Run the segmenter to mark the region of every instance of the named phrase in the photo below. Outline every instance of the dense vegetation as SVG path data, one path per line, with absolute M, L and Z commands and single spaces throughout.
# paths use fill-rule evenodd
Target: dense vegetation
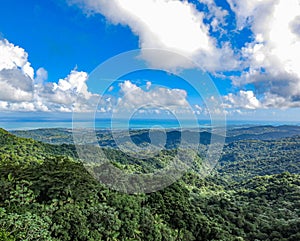
M 300 133 L 300 126 L 292 126 L 288 125 L 278 126 L 257 126 L 229 128 L 226 132 L 226 136 L 225 140 L 227 144 L 236 141 L 255 139 L 256 140 L 276 140 L 280 138 L 291 137 Z M 46 129 L 21 130 L 16 130 L 11 132 L 20 137 L 30 138 L 47 143 L 54 144 L 73 144 L 72 130 L 64 128 L 52 128 Z M 112 134 L 109 130 L 96 130 L 96 134 L 100 145 L 103 146 L 115 147 L 116 143 L 114 141 Z M 149 130 L 130 130 L 131 138 L 135 144 L 140 144 L 144 142 L 149 142 Z M 166 147 L 174 147 L 174 143 L 180 140 L 180 132 L 176 130 L 167 130 L 167 136 Z M 209 143 L 211 138 L 211 130 L 208 128 L 201 130 L 200 135 L 200 143 L 205 144 Z M 213 134 L 217 136 L 214 139 L 224 141 L 224 137 L 218 135 L 217 131 Z
M 279 174 L 287 171 L 291 173 L 300 173 L 300 136 L 291 137 L 275 140 L 264 141 L 256 140 L 244 140 L 230 143 L 225 146 L 223 155 L 219 163 L 218 172 L 224 176 L 230 177 L 237 181 L 243 180 L 257 176 L 261 176 L 275 174 Z
M 79 240 L 171 240 L 220 240 L 224 241 L 245 240 L 274 240 L 291 241 L 300 240 L 300 166 L 299 161 L 300 137 L 292 137 L 270 141 L 246 140 L 229 143 L 225 147 L 222 159 L 211 176 L 202 179 L 192 172 L 186 174 L 180 180 L 163 190 L 150 194 L 128 195 L 109 190 L 95 180 L 86 170 L 77 157 L 74 146 L 70 145 L 51 145 L 29 139 L 20 138 L 0 129 L 0 241 L 27 240 Z M 141 163 L 136 159 L 128 157 L 116 149 L 104 149 L 118 167 L 123 168 L 131 167 L 131 171 L 141 170 L 146 172 L 163 165 L 168 156 L 172 154 L 172 150 L 163 152 L 148 162 Z

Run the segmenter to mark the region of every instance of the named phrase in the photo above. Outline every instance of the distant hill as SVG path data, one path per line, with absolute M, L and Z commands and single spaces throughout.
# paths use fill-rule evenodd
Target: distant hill
M 287 137 L 291 137 L 296 135 L 300 135 L 300 126 L 293 126 L 289 125 L 275 126 L 266 125 L 264 126 L 256 126 L 245 128 L 240 128 L 228 129 L 226 135 L 226 142 L 228 143 L 241 140 L 247 140 L 251 139 L 256 140 L 274 140 Z
M 22 130 L 11 131 L 11 133 L 17 136 L 27 138 L 32 138 L 32 139 L 46 143 L 53 144 L 72 144 L 73 142 L 72 131 L 71 129 L 63 128 L 42 128 L 42 129 Z
M 235 180 L 241 180 L 264 175 L 278 174 L 287 171 L 291 173 L 300 173 L 300 137 L 299 133 L 300 127 L 296 126 L 260 126 L 228 130 L 226 141 L 221 158 L 215 170 L 219 175 L 229 177 Z M 30 156 L 29 160 L 42 160 L 50 155 L 65 155 L 76 157 L 76 150 L 74 145 L 70 144 L 58 144 L 52 145 L 30 139 L 17 137 L 1 128 L 0 135 L 0 150 L 3 157 L 8 151 L 10 154 L 10 158 L 18 157 L 19 160 L 26 160 Z M 97 135 L 100 146 L 105 147 L 104 151 L 107 156 L 120 167 L 127 168 L 131 170 L 150 171 L 154 168 L 162 168 L 166 163 L 162 157 L 171 155 L 167 151 L 158 155 L 157 157 L 143 161 L 126 155 L 116 148 L 116 143 L 111 133 L 105 130 L 98 130 Z M 197 138 L 200 138 L 203 154 L 205 151 L 205 146 L 210 143 L 211 136 L 214 135 L 215 139 L 221 141 L 224 137 L 206 131 L 198 133 L 188 130 L 182 132 L 174 130 L 166 133 L 165 145 L 168 150 L 175 149 L 180 145 L 181 135 L 190 136 L 189 140 L 190 144 L 197 143 Z M 70 143 L 72 138 L 71 131 L 66 129 L 37 129 L 39 130 L 21 131 L 12 132 L 20 135 L 34 137 L 38 139 L 54 141 L 56 143 Z M 156 131 L 149 133 L 149 130 L 131 130 L 130 135 L 131 141 L 138 145 L 144 145 L 151 142 L 151 137 L 163 134 Z M 128 135 L 120 131 L 119 136 L 118 144 L 125 144 L 128 139 Z
M 226 135 L 225 142 L 228 143 L 244 140 L 274 140 L 287 137 L 291 137 L 296 135 L 300 135 L 300 126 L 294 126 L 284 125 L 282 126 L 256 126 L 244 128 L 228 128 Z M 48 129 L 20 130 L 10 132 L 21 137 L 31 138 L 43 142 L 53 144 L 73 144 L 72 130 L 63 128 Z M 212 133 L 208 130 L 202 131 L 198 133 L 192 130 L 183 130 L 184 133 L 178 130 L 168 130 L 164 140 L 166 149 L 175 148 L 181 143 L 181 135 L 190 135 L 189 144 L 199 144 L 206 145 L 210 144 L 212 136 L 213 135 L 216 142 L 224 142 L 224 136 L 219 135 L 217 133 Z M 150 134 L 153 138 L 158 137 L 160 139 L 161 131 L 149 130 L 146 129 L 142 130 L 130 130 L 130 140 L 137 145 L 143 145 L 151 142 Z M 99 145 L 103 147 L 116 147 L 117 145 L 110 130 L 96 130 L 96 133 Z M 119 138 L 117 143 L 122 143 L 128 141 L 128 133 L 120 131 L 118 134 Z

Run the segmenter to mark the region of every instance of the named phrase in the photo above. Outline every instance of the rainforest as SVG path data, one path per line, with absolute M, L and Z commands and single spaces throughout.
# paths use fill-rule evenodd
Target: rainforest
M 42 129 L 10 131 L 0 130 L 0 241 L 27 240 L 63 241 L 112 240 L 183 240 L 220 240 L 237 241 L 248 240 L 253 241 L 264 240 L 291 241 L 300 240 L 300 126 L 255 126 L 228 129 L 221 158 L 209 175 L 202 177 L 191 168 L 178 180 L 166 188 L 153 193 L 127 194 L 112 190 L 96 180 L 86 168 L 78 156 L 72 140 L 71 131 L 67 129 Z M 167 164 L 169 159 L 176 150 L 175 139 L 179 137 L 178 133 L 167 132 L 168 141 L 166 149 L 144 162 L 123 153 L 114 145 L 110 132 L 98 130 L 97 135 L 100 146 L 116 167 L 127 172 L 150 172 Z M 130 134 L 138 145 L 148 141 L 148 130 L 135 130 Z M 208 143 L 207 139 L 213 134 L 206 130 L 201 136 L 200 144 L 204 151 Z M 201 167 L 202 157 L 200 153 L 196 161 Z

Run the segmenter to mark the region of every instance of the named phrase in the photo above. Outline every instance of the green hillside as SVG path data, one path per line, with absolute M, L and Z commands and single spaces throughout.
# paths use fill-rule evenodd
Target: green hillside
M 1 129 L 0 134 L 0 241 L 25 240 L 61 240 L 65 241 L 82 240 L 121 240 L 189 241 L 193 240 L 246 241 L 268 240 L 281 241 L 291 241 L 300 240 L 300 182 L 298 153 L 299 149 L 299 137 L 282 139 L 271 142 L 249 141 L 235 142 L 224 150 L 224 155 L 214 174 L 202 179 L 191 171 L 169 187 L 151 194 L 127 195 L 110 190 L 99 183 L 88 173 L 81 162 L 76 159 L 74 145 L 49 145 L 29 139 L 19 138 Z M 106 153 L 118 167 L 132 170 L 151 171 L 160 160 L 162 167 L 172 152 L 162 152 L 149 163 L 142 163 L 123 154 L 119 150 L 105 148 Z M 286 156 L 279 168 L 273 165 Z M 294 173 L 287 172 L 294 164 Z M 262 171 L 257 171 L 258 166 Z
M 296 173 L 300 174 L 300 135 L 292 137 L 266 141 L 256 140 L 248 140 L 238 141 L 225 145 L 223 152 L 223 155 L 216 170 L 223 176 L 229 177 L 237 181 L 240 181 L 258 176 L 278 174 L 285 172 Z
M 54 155 L 62 155 L 72 157 L 76 157 L 75 150 L 74 146 L 69 145 L 65 144 L 61 145 L 51 145 L 36 141 L 32 139 L 27 138 L 23 138 L 17 137 L 3 129 L 0 128 L 0 157 L 3 163 L 5 161 L 11 162 L 17 164 L 27 164 L 31 162 L 35 162 L 42 163 L 45 159 Z

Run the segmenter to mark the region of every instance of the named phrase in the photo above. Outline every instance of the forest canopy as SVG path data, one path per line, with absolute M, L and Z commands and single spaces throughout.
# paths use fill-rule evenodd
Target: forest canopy
M 0 241 L 23 240 L 73 240 L 183 240 L 286 240 L 291 241 L 300 240 L 300 167 L 299 162 L 300 136 L 261 140 L 248 139 L 231 142 L 225 145 L 222 157 L 217 167 L 208 177 L 202 178 L 191 170 L 179 180 L 163 190 L 147 194 L 130 195 L 117 192 L 109 189 L 94 179 L 77 156 L 75 148 L 72 144 L 58 144 L 54 145 L 19 137 L 1 129 L 0 134 Z M 165 160 L 172 150 L 162 152 L 156 157 L 143 164 L 123 154 L 115 148 L 105 148 L 106 153 L 117 167 L 129 171 L 150 171 L 158 165 L 164 166 Z

